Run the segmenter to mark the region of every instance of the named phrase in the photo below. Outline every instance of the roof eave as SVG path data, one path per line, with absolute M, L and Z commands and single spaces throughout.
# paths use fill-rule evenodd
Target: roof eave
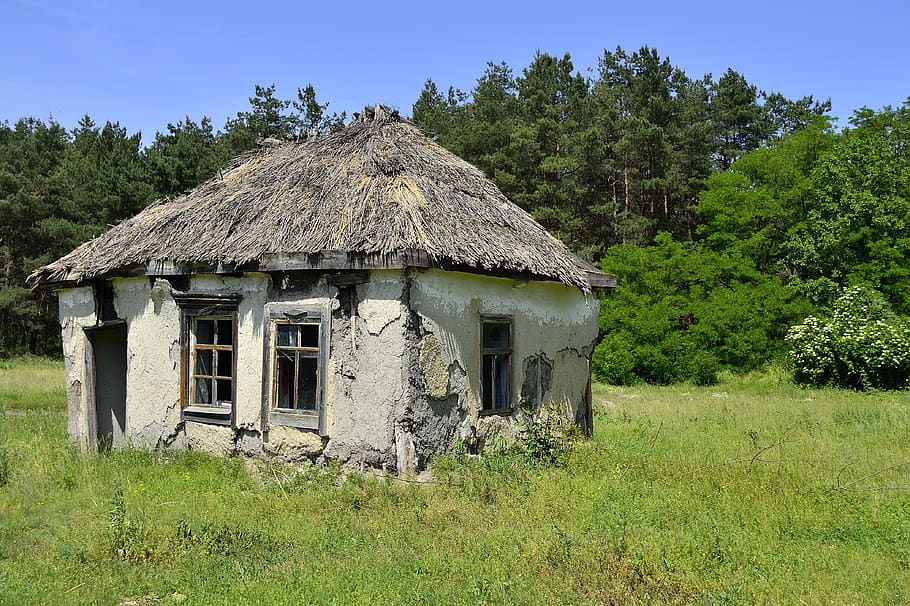
M 559 282 L 585 290 L 610 290 L 616 287 L 616 278 L 596 270 L 585 272 L 585 282 L 581 284 L 571 282 L 554 275 L 544 275 L 530 271 L 524 271 L 501 268 L 474 267 L 444 259 L 435 259 L 425 251 L 417 249 L 385 254 L 378 253 L 360 254 L 341 251 L 325 251 L 315 254 L 282 254 L 264 255 L 258 259 L 240 263 L 230 262 L 217 263 L 176 261 L 171 259 L 157 259 L 144 264 L 134 264 L 94 272 L 70 268 L 53 271 L 43 269 L 30 276 L 29 281 L 35 289 L 56 289 L 76 287 L 97 280 L 149 276 L 184 276 L 192 274 L 237 274 L 249 272 L 328 271 L 390 270 L 412 268 L 432 268 L 499 277 L 528 279 Z

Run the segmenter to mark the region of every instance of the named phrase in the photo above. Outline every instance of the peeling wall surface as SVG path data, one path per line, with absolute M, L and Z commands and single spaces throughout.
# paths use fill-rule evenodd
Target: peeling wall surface
M 425 447 L 436 451 L 451 448 L 453 437 L 474 448 L 481 448 L 499 436 L 514 440 L 520 430 L 518 409 L 523 406 L 538 407 L 553 404 L 564 408 L 577 419 L 582 415 L 590 372 L 589 360 L 597 333 L 599 300 L 563 283 L 516 280 L 429 269 L 414 275 L 410 299 L 411 308 L 419 319 L 422 342 L 420 354 L 423 394 L 436 419 L 441 420 L 427 437 Z M 481 356 L 480 352 L 481 318 L 484 314 L 511 318 L 513 339 L 511 374 L 512 413 L 481 415 Z M 449 379 L 445 397 L 439 387 L 445 379 L 442 368 L 448 369 Z
M 563 403 L 578 417 L 590 375 L 588 360 L 597 330 L 598 300 L 562 283 L 523 281 L 436 270 L 373 270 L 359 279 L 330 283 L 326 275 L 311 271 L 288 276 L 251 273 L 236 276 L 196 275 L 176 281 L 149 277 L 113 279 L 114 308 L 127 327 L 126 444 L 142 448 L 192 448 L 219 454 L 239 453 L 293 461 L 323 457 L 339 459 L 353 465 L 384 467 L 407 473 L 423 466 L 431 455 L 452 449 L 458 441 L 479 449 L 499 435 L 514 439 L 519 430 L 517 413 L 482 415 L 480 408 L 480 320 L 482 313 L 509 316 L 513 326 L 512 396 L 516 411 L 521 398 L 526 404 Z M 184 419 L 181 404 L 181 310 L 174 299 L 176 292 L 198 295 L 238 295 L 234 413 L 229 426 Z M 288 309 L 319 309 L 327 335 L 321 347 L 322 415 L 320 429 L 290 424 L 272 410 L 270 319 Z M 65 357 L 70 437 L 91 449 L 93 404 L 89 388 L 85 329 L 97 326 L 95 291 L 91 286 L 61 290 L 59 303 Z
M 330 356 L 334 364 L 334 379 L 329 399 L 330 417 L 329 438 L 325 451 L 326 456 L 362 465 L 395 467 L 396 458 L 394 425 L 398 410 L 406 404 L 402 359 L 405 352 L 405 327 L 406 309 L 402 301 L 405 284 L 403 271 L 373 271 L 369 282 L 350 287 L 333 318 Z
M 92 286 L 62 290 L 58 292 L 59 317 L 61 325 L 67 399 L 68 422 L 67 427 L 70 438 L 84 449 L 88 447 L 91 436 L 90 422 L 93 408 L 84 389 L 86 381 L 86 339 L 83 328 L 96 325 L 95 297 Z

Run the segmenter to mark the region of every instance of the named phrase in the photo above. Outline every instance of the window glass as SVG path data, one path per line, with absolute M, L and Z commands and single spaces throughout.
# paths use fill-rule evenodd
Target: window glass
M 488 355 L 482 355 L 482 384 L 481 388 L 483 397 L 482 406 L 483 410 L 493 409 L 494 396 L 493 381 L 493 357 Z
M 191 320 L 190 329 L 192 333 L 192 347 L 190 363 L 191 399 L 188 405 L 230 405 L 233 400 L 232 386 L 233 376 L 233 320 L 229 318 L 196 317 Z
M 242 297 L 239 293 L 202 294 L 190 294 L 174 292 L 174 300 L 180 311 L 181 332 L 179 336 L 181 349 L 180 385 L 182 418 L 189 421 L 223 424 L 231 424 L 233 420 L 233 408 L 235 385 L 235 336 L 238 304 Z M 175 290 L 189 291 L 191 281 L 185 277 L 180 279 L 181 287 Z
M 215 383 L 217 392 L 216 395 L 216 402 L 219 404 L 230 404 L 232 400 L 232 381 L 229 379 L 216 379 Z
M 299 346 L 299 333 L 297 325 L 281 324 L 277 324 L 277 345 L 280 347 L 295 347 Z
M 510 354 L 500 354 L 494 356 L 493 373 L 493 383 L 494 395 L 493 408 L 496 409 L 508 408 L 509 368 Z
M 273 325 L 275 330 L 273 358 L 274 367 L 272 406 L 283 410 L 314 414 L 318 412 L 321 395 L 319 388 L 320 350 L 320 336 L 321 324 L 313 322 L 292 323 L 277 321 Z
M 488 349 L 506 349 L 510 347 L 510 323 L 499 321 L 485 321 L 483 324 L 483 348 Z
M 196 375 L 212 375 L 212 363 L 214 352 L 211 350 L 200 349 L 196 351 L 195 359 L 196 357 L 195 372 Z
M 297 408 L 301 410 L 311 411 L 315 411 L 317 407 L 317 373 L 318 365 L 315 357 L 305 357 L 301 356 L 298 360 L 298 377 Z
M 203 377 L 194 379 L 195 386 L 194 393 L 194 404 L 212 404 L 211 393 L 211 380 Z
M 217 339 L 218 344 L 223 345 L 228 345 L 233 346 L 233 324 L 232 320 L 226 319 L 218 320 L 217 327 L 218 334 Z
M 512 339 L 511 335 L 512 325 L 511 321 L 507 319 L 483 319 L 482 323 L 481 346 L 481 410 L 507 410 L 511 408 L 511 375 Z
M 195 342 L 198 344 L 215 344 L 215 321 L 208 319 L 196 319 L 194 332 L 195 336 Z
M 319 325 L 314 323 L 298 325 L 297 327 L 300 331 L 300 347 L 319 348 Z

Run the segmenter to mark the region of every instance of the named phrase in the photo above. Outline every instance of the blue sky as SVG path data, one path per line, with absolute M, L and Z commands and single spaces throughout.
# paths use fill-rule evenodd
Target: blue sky
M 794 98 L 810 94 L 822 99 L 830 97 L 841 127 L 857 107 L 900 106 L 910 95 L 910 4 L 902 1 L 827 2 L 771 1 L 761 2 L 609 2 L 552 1 L 356 2 L 317 3 L 268 0 L 254 2 L 90 0 L 0 0 L 0 120 L 13 121 L 22 116 L 53 117 L 71 129 L 86 112 L 98 122 L 117 121 L 131 132 L 142 131 L 145 144 L 160 130 L 188 115 L 196 120 L 208 114 L 217 128 L 238 111 L 246 109 L 255 84 L 276 84 L 280 98 L 294 97 L 297 87 L 312 83 L 320 99 L 331 103 L 330 110 L 353 112 L 379 101 L 408 113 L 428 76 L 444 89 L 451 85 L 469 91 L 489 61 L 505 61 L 517 72 L 526 67 L 537 50 L 559 55 L 569 52 L 579 71 L 595 70 L 603 49 L 653 47 L 693 78 L 710 72 L 717 78 L 730 66 L 760 88 Z

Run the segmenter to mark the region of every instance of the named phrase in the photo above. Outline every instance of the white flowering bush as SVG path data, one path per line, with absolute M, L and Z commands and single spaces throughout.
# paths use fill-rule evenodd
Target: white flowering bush
M 808 317 L 802 323 L 791 327 L 786 336 L 795 379 L 802 383 L 818 386 L 827 385 L 860 389 L 902 389 L 907 387 L 910 376 L 910 323 L 907 318 L 896 316 L 879 293 L 864 287 L 850 287 L 836 300 L 830 318 Z

